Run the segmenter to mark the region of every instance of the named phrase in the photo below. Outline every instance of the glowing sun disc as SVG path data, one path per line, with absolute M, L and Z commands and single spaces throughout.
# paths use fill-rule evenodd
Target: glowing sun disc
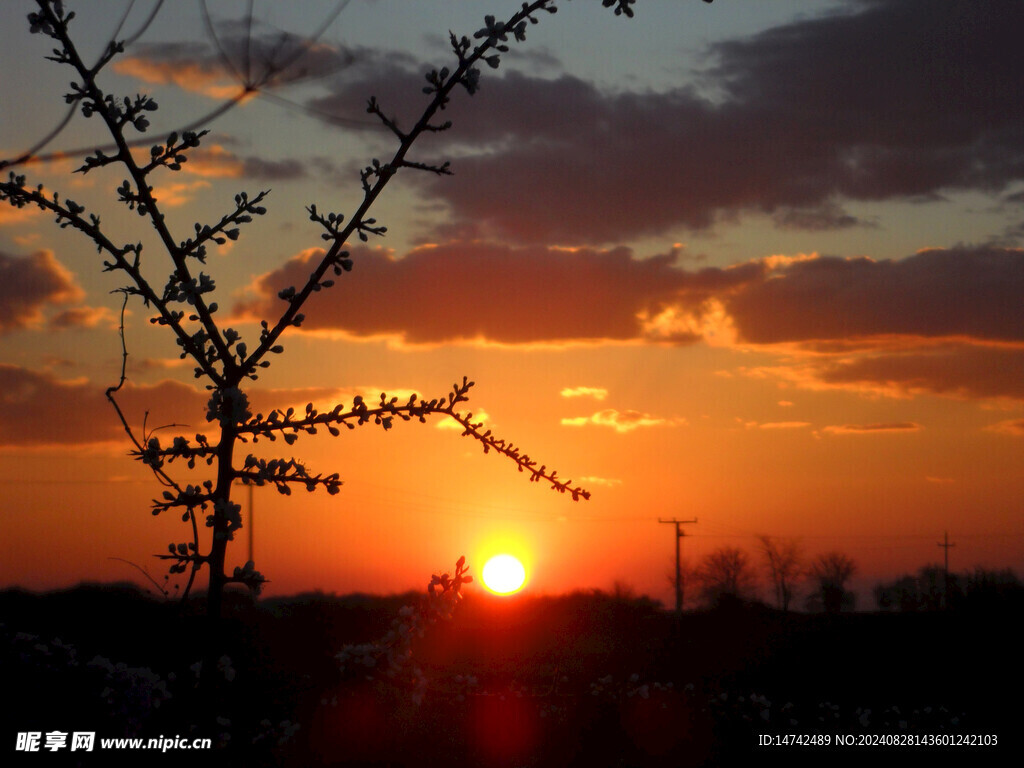
M 487 561 L 482 570 L 482 578 L 485 586 L 491 591 L 497 594 L 510 594 L 521 589 L 525 581 L 525 570 L 521 562 L 511 555 L 501 554 L 493 557 Z

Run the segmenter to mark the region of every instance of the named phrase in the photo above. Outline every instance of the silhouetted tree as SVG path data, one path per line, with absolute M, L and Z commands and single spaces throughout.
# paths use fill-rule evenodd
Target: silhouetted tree
M 817 585 L 817 592 L 812 597 L 816 603 L 819 599 L 821 607 L 826 613 L 837 613 L 844 609 L 853 609 L 855 596 L 846 589 L 846 584 L 857 570 L 855 562 L 843 553 L 834 551 L 820 555 L 812 562 L 809 573 Z
M 792 540 L 781 540 L 766 536 L 759 537 L 760 549 L 774 592 L 777 606 L 784 611 L 788 611 L 796 585 L 803 575 L 804 571 L 799 544 Z
M 317 473 L 293 458 L 266 458 L 244 451 L 246 444 L 281 439 L 290 446 L 301 436 L 324 431 L 336 437 L 342 430 L 372 423 L 386 430 L 403 421 L 424 421 L 433 415 L 452 418 L 487 451 L 505 455 L 533 481 L 541 481 L 577 500 L 589 495 L 485 428 L 462 408 L 474 383 L 465 378 L 443 397 L 398 399 L 381 394 L 379 402 L 366 402 L 360 397 L 322 412 L 310 404 L 297 413 L 293 408 L 253 414 L 245 389 L 284 349 L 280 342 L 288 330 L 304 323 L 303 307 L 310 295 L 331 288 L 355 266 L 347 248 L 351 241 L 383 236 L 388 229 L 368 213 L 394 175 L 406 170 L 449 175 L 449 165 L 412 160 L 410 151 L 421 135 L 448 130 L 452 123 L 438 119 L 456 91 L 477 92 L 482 64 L 497 68 L 510 43 L 524 40 L 527 28 L 542 14 L 556 12 L 556 0 L 530 0 L 503 22 L 490 15 L 472 38 L 450 34 L 453 65 L 427 72 L 425 109 L 410 125 L 401 125 L 371 96 L 366 109 L 391 133 L 397 146 L 389 158 L 371 160 L 358 175 L 363 198 L 348 217 L 309 205 L 307 217 L 319 227 L 326 249 L 301 286 L 283 286 L 278 295 L 283 304 L 279 318 L 263 321 L 257 339 L 244 340 L 239 332 L 222 324 L 213 295 L 217 283 L 207 272 L 207 247 L 239 239 L 242 228 L 264 213 L 268 192 L 239 193 L 225 214 L 184 233 L 174 231 L 152 189 L 156 177 L 179 171 L 208 131 L 182 130 L 158 138 L 143 155 L 132 152 L 158 104 L 147 94 L 119 98 L 103 90 L 98 76 L 126 48 L 122 41 L 112 41 L 95 64 L 87 64 L 70 36 L 69 25 L 74 17 L 59 0 L 37 0 L 39 10 L 29 15 L 30 32 L 49 36 L 55 46 L 50 59 L 74 72 L 66 102 L 102 123 L 114 144 L 86 156 L 78 173 L 118 173 L 117 200 L 150 224 L 153 240 L 142 242 L 125 243 L 84 206 L 12 172 L 0 185 L 0 199 L 20 208 L 33 205 L 53 215 L 60 227 L 78 229 L 102 254 L 101 268 L 124 276 L 121 337 L 123 362 L 128 357 L 122 324 L 128 299 L 137 299 L 152 315 L 151 322 L 167 329 L 210 393 L 206 413 L 210 433 L 174 436 L 167 442 L 151 433 L 138 433 L 125 417 L 116 399 L 127 378 L 124 362 L 118 383 L 106 391 L 134 448 L 132 455 L 150 468 L 165 488 L 153 503 L 152 514 L 177 513 L 190 531 L 187 541 L 171 543 L 163 556 L 171 573 L 188 573 L 187 596 L 200 569 L 207 569 L 209 617 L 220 617 L 224 588 L 236 582 L 258 592 L 265 580 L 251 561 L 227 574 L 224 553 L 242 525 L 241 508 L 231 497 L 236 480 L 273 486 L 284 495 L 295 487 L 338 494 L 342 481 L 338 473 Z M 208 467 L 207 478 L 185 484 L 171 475 L 183 463 L 190 469 Z M 618 15 L 632 16 L 632 0 L 603 0 Z M 16 166 L 30 159 L 24 155 L 0 166 Z M 206 661 L 216 658 L 217 649 L 209 645 Z M 171 273 L 162 284 L 150 280 Z M 149 253 L 161 254 L 155 264 Z
M 955 574 L 950 574 L 948 587 L 943 566 L 933 564 L 922 567 L 915 575 L 904 575 L 892 582 L 877 585 L 873 591 L 878 608 L 885 610 L 898 610 L 902 612 L 942 610 L 945 601 L 947 587 L 950 606 L 957 602 L 962 592 L 960 584 L 961 579 Z
M 1024 585 L 1012 569 L 993 570 L 976 566 L 965 578 L 963 605 L 972 610 L 1020 610 L 1024 605 Z
M 722 547 L 708 554 L 700 561 L 695 574 L 701 597 L 705 604 L 712 606 L 719 605 L 725 602 L 749 599 L 754 595 L 756 580 L 749 556 L 743 551 L 734 547 Z
M 913 576 L 905 575 L 892 582 L 879 584 L 874 587 L 873 594 L 878 608 L 882 610 L 893 610 L 903 612 L 912 612 L 920 609 L 920 599 L 917 581 Z

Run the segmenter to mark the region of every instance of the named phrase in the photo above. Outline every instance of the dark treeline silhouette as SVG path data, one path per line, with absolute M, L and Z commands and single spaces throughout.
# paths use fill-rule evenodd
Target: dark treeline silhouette
M 439 765 L 626 765 L 649 766 L 729 765 L 754 748 L 759 733 L 860 733 L 999 732 L 1009 741 L 1014 711 L 991 693 L 995 681 L 1020 679 L 1021 663 L 1011 611 L 800 613 L 734 600 L 679 616 L 621 583 L 612 591 L 500 598 L 471 590 L 451 620 L 431 625 L 413 642 L 411 664 L 393 678 L 381 666 L 340 668 L 336 655 L 344 645 L 378 639 L 420 594 L 381 596 L 314 593 L 256 601 L 246 594 L 228 594 L 225 605 L 227 627 L 235 653 L 218 664 L 226 681 L 221 708 L 225 733 L 201 733 L 216 740 L 213 765 Z M 190 638 L 203 617 L 202 597 L 186 608 L 149 597 L 132 586 L 85 586 L 44 595 L 12 590 L 0 593 L 0 665 L 19 697 L 12 730 L 91 729 L 108 736 L 189 732 L 191 696 L 199 695 L 189 668 L 201 655 Z
M 916 574 L 906 574 L 892 581 L 878 584 L 873 591 L 876 604 L 880 610 L 900 611 L 904 612 L 949 610 L 983 610 L 1020 611 L 1024 606 L 1024 585 L 1011 569 L 994 570 L 977 567 L 968 572 L 947 574 L 941 565 L 927 565 L 918 570 Z
M 849 581 L 857 571 L 857 563 L 845 553 L 834 551 L 820 554 L 811 560 L 806 560 L 798 541 L 760 535 L 758 550 L 763 580 L 777 607 L 788 612 L 798 591 L 805 590 L 805 606 L 808 611 L 834 613 L 853 610 L 856 605 L 855 595 L 849 588 Z M 753 558 L 743 549 L 727 546 L 710 551 L 692 568 L 686 570 L 696 584 L 699 603 L 704 607 L 715 607 L 724 604 L 758 601 L 759 571 Z

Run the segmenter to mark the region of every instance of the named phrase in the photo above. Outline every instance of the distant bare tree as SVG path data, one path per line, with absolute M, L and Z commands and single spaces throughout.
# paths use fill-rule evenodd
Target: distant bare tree
M 701 597 L 706 604 L 713 606 L 730 599 L 740 600 L 754 596 L 756 580 L 754 571 L 747 553 L 735 547 L 722 547 L 712 552 L 703 558 L 697 568 L 695 576 L 698 583 Z
M 795 586 L 804 574 L 800 545 L 794 540 L 781 540 L 766 536 L 759 537 L 760 548 L 775 594 L 776 603 L 781 610 L 788 611 L 794 592 Z
M 815 600 L 819 600 L 823 610 L 828 613 L 838 613 L 845 607 L 853 607 L 854 595 L 846 589 L 847 582 L 857 571 L 856 563 L 846 555 L 835 550 L 818 556 L 810 566 L 810 574 L 817 585 L 817 592 L 811 597 Z

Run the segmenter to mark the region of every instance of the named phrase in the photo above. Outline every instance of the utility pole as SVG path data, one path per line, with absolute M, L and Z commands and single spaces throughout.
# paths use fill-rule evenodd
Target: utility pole
M 943 605 L 944 609 L 948 609 L 949 585 L 949 549 L 956 544 L 948 542 L 948 531 L 944 531 L 944 541 L 936 545 L 944 549 L 944 580 Z
M 248 560 L 254 561 L 254 496 L 253 492 L 254 484 L 248 478 L 242 478 L 240 483 L 248 488 Z
M 680 541 L 686 533 L 680 527 L 685 524 L 696 524 L 698 519 L 686 520 L 680 520 L 674 519 L 668 520 L 664 520 L 659 517 L 658 522 L 664 524 L 673 524 L 675 528 L 675 578 L 676 600 L 676 610 L 677 614 L 681 614 L 683 605 L 683 586 L 681 574 L 680 545 Z
M 254 562 L 254 515 L 253 492 L 254 484 L 248 481 L 248 499 L 249 521 L 248 552 L 248 560 Z

